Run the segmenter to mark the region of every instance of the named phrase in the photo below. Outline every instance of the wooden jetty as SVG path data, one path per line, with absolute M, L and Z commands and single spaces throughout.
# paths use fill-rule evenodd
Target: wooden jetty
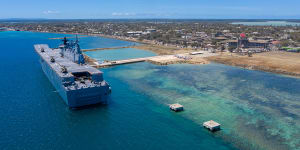
M 220 126 L 222 125 L 212 120 L 206 122 L 205 123 L 204 121 L 203 126 L 213 132 L 216 131 L 220 130 L 221 129 Z

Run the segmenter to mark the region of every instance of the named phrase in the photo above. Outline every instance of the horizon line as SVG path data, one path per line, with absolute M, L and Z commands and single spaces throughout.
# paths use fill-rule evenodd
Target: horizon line
M 300 18 L 295 19 L 295 18 L 259 18 L 75 18 L 77 19 L 73 18 L 0 18 L 0 20 L 300 20 Z

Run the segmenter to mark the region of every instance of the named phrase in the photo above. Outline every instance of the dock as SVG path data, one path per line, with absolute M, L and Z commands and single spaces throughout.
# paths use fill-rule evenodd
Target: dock
M 220 126 L 222 125 L 212 120 L 205 122 L 203 124 L 204 127 L 213 132 L 216 131 L 220 130 L 221 129 Z
M 206 51 L 207 52 L 202 52 L 202 54 L 200 55 L 191 55 L 188 53 L 172 55 L 164 55 L 145 57 L 138 58 L 119 60 L 112 60 L 108 61 L 100 62 L 97 60 L 89 57 L 88 55 L 84 54 L 83 54 L 88 63 L 93 67 L 98 68 L 104 68 L 112 66 L 127 64 L 133 63 L 144 62 L 149 62 L 153 64 L 160 65 L 166 65 L 180 63 L 199 64 L 208 64 L 209 62 L 203 58 L 207 57 L 216 55 L 217 54 L 213 54 Z M 94 49 L 95 50 L 101 50 L 102 48 L 97 48 L 99 49 Z M 93 51 L 93 49 L 92 49 L 88 50 L 85 51 Z M 117 48 L 110 48 L 113 49 L 119 49 L 119 47 Z M 107 50 L 107 48 L 103 48 L 104 49 L 102 50 Z
M 173 55 L 164 55 L 162 56 L 156 56 L 146 57 L 130 59 L 120 60 L 112 61 L 108 61 L 103 63 L 99 63 L 99 62 L 93 59 L 89 59 L 93 62 L 90 62 L 91 66 L 95 67 L 96 68 L 104 68 L 112 66 L 127 64 L 133 63 L 144 62 L 151 62 L 151 63 L 163 65 L 167 63 L 165 62 L 175 62 L 181 60 L 179 59 Z
M 102 63 L 94 62 L 95 65 L 92 65 L 92 67 L 99 68 L 104 68 L 117 65 L 127 64 L 134 63 L 143 62 L 149 59 L 149 57 L 146 57 L 144 58 L 129 59 L 123 60 L 111 61 Z

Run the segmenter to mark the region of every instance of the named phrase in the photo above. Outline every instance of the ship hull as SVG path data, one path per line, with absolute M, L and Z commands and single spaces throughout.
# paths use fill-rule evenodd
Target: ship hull
M 89 105 L 98 104 L 98 103 L 107 104 L 108 98 L 109 98 L 108 93 L 110 93 L 110 90 L 109 85 L 105 86 L 96 87 L 83 89 L 71 90 L 67 90 L 63 85 L 63 79 L 53 70 L 49 64 L 40 57 L 40 61 L 41 67 L 43 71 L 49 80 L 55 88 L 65 103 L 71 108 L 76 108 Z

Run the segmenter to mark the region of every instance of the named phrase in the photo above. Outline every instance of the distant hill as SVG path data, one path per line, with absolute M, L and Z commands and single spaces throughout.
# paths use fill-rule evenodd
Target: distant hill
M 32 22 L 32 21 L 36 22 L 48 20 L 49 19 L 41 18 L 3 18 L 5 19 L 0 19 L 0 22 Z

